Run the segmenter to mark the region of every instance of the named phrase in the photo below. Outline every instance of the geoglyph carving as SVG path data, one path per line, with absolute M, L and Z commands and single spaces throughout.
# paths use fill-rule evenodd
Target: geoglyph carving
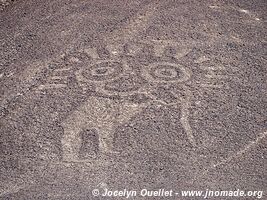
M 81 145 L 81 140 L 78 134 L 85 129 L 96 129 L 99 137 L 99 152 L 104 153 L 116 153 L 113 146 L 113 140 L 114 132 L 118 126 L 127 123 L 131 118 L 135 116 L 153 103 L 168 106 L 174 106 L 181 111 L 181 123 L 187 135 L 188 139 L 192 145 L 196 145 L 196 143 L 188 120 L 189 114 L 191 92 L 183 83 L 189 80 L 191 76 L 190 70 L 178 64 L 170 62 L 155 62 L 141 67 L 141 71 L 136 71 L 130 67 L 124 59 L 116 59 L 114 53 L 111 59 L 97 59 L 85 67 L 77 70 L 75 74 L 78 81 L 83 87 L 85 83 L 95 84 L 96 92 L 105 96 L 111 96 L 125 97 L 139 94 L 146 96 L 148 100 L 142 103 L 135 103 L 123 100 L 115 100 L 111 98 L 92 96 L 87 99 L 81 106 L 67 117 L 62 123 L 64 130 L 64 135 L 62 139 L 63 157 L 63 161 L 82 162 L 86 161 L 79 158 L 79 149 Z M 182 84 L 186 94 L 184 98 L 172 92 L 176 99 L 175 102 L 169 103 L 156 97 L 154 93 L 158 85 L 164 83 L 165 85 Z M 149 83 L 130 90 L 121 91 L 109 89 L 105 86 L 114 82 L 130 75 L 133 76 L 140 76 Z

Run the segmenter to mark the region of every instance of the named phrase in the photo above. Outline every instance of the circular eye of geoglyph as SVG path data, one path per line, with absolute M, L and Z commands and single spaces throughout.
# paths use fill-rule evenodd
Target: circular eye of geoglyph
M 79 70 L 76 74 L 79 81 L 88 82 L 104 82 L 111 81 L 119 77 L 123 72 L 124 68 L 122 63 L 118 61 L 110 60 L 104 60 L 96 62 L 92 65 L 88 66 L 85 68 Z
M 153 63 L 143 68 L 142 69 L 142 75 L 147 81 L 152 82 L 171 82 L 175 83 L 184 82 L 190 79 L 191 75 L 189 70 L 182 66 L 178 64 L 171 63 L 165 62 L 159 62 L 157 63 Z

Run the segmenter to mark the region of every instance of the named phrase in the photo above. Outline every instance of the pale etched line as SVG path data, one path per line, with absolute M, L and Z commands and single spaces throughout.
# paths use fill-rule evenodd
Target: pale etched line
M 243 13 L 247 15 L 251 18 L 257 21 L 260 21 L 261 19 L 257 17 L 257 15 L 246 9 L 241 8 L 234 6 L 227 6 L 223 5 L 223 6 L 214 5 L 210 5 L 209 8 L 223 11 L 230 11 L 232 10 L 237 11 Z M 230 22 L 229 20 L 226 21 Z M 230 21 L 233 22 L 235 21 Z
M 242 43 L 242 38 L 241 40 L 240 36 L 234 35 L 230 35 L 230 36 L 234 41 L 238 43 Z
M 40 85 L 36 88 L 37 90 L 52 89 L 56 89 L 63 88 L 67 87 L 67 81 L 69 76 L 51 76 L 48 80 L 47 79 L 48 83 Z M 49 81 L 59 81 L 62 83 L 49 83 Z
M 232 9 L 238 10 L 238 11 L 243 13 L 247 15 L 251 18 L 257 21 L 258 21 L 262 20 L 259 18 L 253 13 L 248 10 L 245 9 L 232 7 Z
M 22 96 L 32 91 L 36 91 L 37 88 L 38 90 L 38 82 L 39 84 L 42 79 L 43 81 L 42 72 L 46 72 L 50 70 L 49 68 L 49 64 L 52 60 L 57 61 L 59 60 L 59 57 L 53 56 L 55 57 L 50 58 L 46 60 L 38 61 L 31 62 L 31 64 L 29 64 L 29 67 L 25 67 L 23 71 L 22 72 L 18 74 L 18 79 L 14 85 L 13 89 L 17 91 L 18 89 L 22 95 L 18 95 L 18 93 L 12 93 L 6 90 L 6 94 L 2 96 L 0 108 L 1 109 L 9 108 L 8 107 L 12 101 L 18 98 L 18 96 Z
M 209 88 L 215 88 L 219 89 L 224 87 L 224 85 L 210 84 L 200 84 L 200 87 Z
M 199 175 L 193 179 L 192 178 L 192 182 L 193 182 L 206 175 L 212 170 L 217 168 L 219 166 L 228 164 L 231 161 L 236 158 L 238 158 L 247 152 L 261 142 L 267 136 L 267 132 L 264 132 L 260 134 L 259 135 L 256 139 L 257 140 L 252 141 L 246 146 L 242 150 L 238 151 L 232 155 L 225 159 L 224 159 L 217 163 L 204 170 L 202 174 Z
M 177 48 L 176 46 L 175 51 L 176 51 L 174 57 L 177 59 L 179 59 L 183 57 L 189 53 L 192 49 L 193 48 L 184 47 L 180 46 Z M 164 54 L 166 47 L 170 46 L 171 45 L 162 44 L 158 45 L 160 44 L 154 44 L 154 51 L 156 56 L 158 57 L 162 57 Z
M 200 57 L 196 60 L 193 62 L 198 64 L 209 61 L 211 59 L 205 56 L 202 56 Z
M 180 120 L 183 127 L 191 144 L 194 146 L 196 146 L 196 144 L 195 137 L 194 137 L 192 129 L 189 122 L 190 111 L 191 103 L 191 97 L 192 95 L 190 91 L 186 89 L 186 97 L 183 101 L 182 99 L 181 117 Z
M 105 39 L 107 44 L 106 48 L 110 53 L 111 58 L 115 57 L 119 54 L 122 54 L 124 51 L 123 46 L 130 41 L 131 41 L 137 37 L 142 31 L 146 30 L 147 27 L 150 21 L 153 17 L 154 16 L 157 9 L 157 3 L 159 1 L 157 1 L 153 3 L 151 3 L 146 7 L 139 13 L 138 13 L 136 17 L 130 20 L 128 24 L 121 29 L 116 30 L 107 37 Z
M 69 76 L 53 76 L 49 78 L 52 80 L 67 80 Z
M 267 132 L 264 132 L 260 134 L 259 135 L 256 139 L 257 140 L 251 141 L 246 147 L 241 150 L 235 153 L 227 158 L 220 161 L 206 169 L 200 174 L 196 175 L 195 176 L 192 180 L 192 184 L 193 183 L 209 173 L 211 170 L 215 169 L 219 166 L 224 165 L 226 165 L 231 161 L 236 158 L 238 158 L 247 152 L 261 142 L 267 136 Z
M 19 191 L 24 189 L 26 188 L 30 188 L 32 185 L 32 183 L 23 183 L 25 184 L 17 185 L 11 185 L 7 184 L 4 186 L 9 188 L 3 189 L 5 188 L 0 189 L 0 197 L 3 196 L 9 195 L 11 194 L 15 194 L 19 192 Z
M 54 72 L 60 72 L 71 71 L 72 69 L 72 67 L 67 67 L 69 68 L 59 68 L 54 70 Z
M 213 79 L 205 79 L 207 80 L 203 79 L 205 80 L 200 80 L 195 83 L 196 84 L 200 86 L 200 87 L 207 88 L 219 88 L 217 89 L 222 88 L 228 88 L 229 86 L 228 82 L 225 81 L 225 79 L 219 79 L 221 80 Z
M 84 49 L 84 52 L 88 55 L 93 59 L 99 59 L 100 58 L 98 53 L 96 49 L 97 48 L 88 48 Z
M 56 89 L 63 88 L 67 87 L 67 84 L 45 84 L 47 85 L 42 85 L 38 86 L 37 90 L 38 88 L 38 90 L 51 89 Z
M 267 136 L 267 132 L 264 132 L 260 134 L 261 135 L 257 137 L 256 140 L 255 140 L 251 142 L 246 146 L 245 147 L 245 148 L 237 152 L 225 159 L 213 165 L 214 168 L 219 167 L 217 166 L 223 165 L 228 163 L 235 158 L 238 158 L 244 154 L 253 147 L 257 145 L 260 142 Z
M 38 74 L 41 74 L 42 71 L 48 67 L 48 65 L 39 61 L 34 63 L 25 69 L 21 73 L 18 78 L 18 79 L 14 85 L 14 89 L 19 91 L 22 95 L 18 95 L 20 96 L 24 95 L 28 92 L 29 92 L 31 87 L 32 87 L 37 83 L 35 83 L 38 77 Z M 12 93 L 11 94 L 12 90 L 8 91 L 5 91 L 5 93 L 1 98 L 1 107 L 4 108 L 8 106 L 10 102 L 18 97 L 17 93 L 13 94 Z
M 108 161 L 109 158 L 111 158 L 107 156 L 109 155 L 101 154 L 102 155 L 98 155 L 97 157 L 99 160 L 103 160 L 100 162 L 95 162 L 95 160 L 93 159 L 89 159 L 73 160 L 62 160 L 58 162 L 54 162 L 54 164 L 62 165 L 67 167 L 75 165 L 83 165 L 87 167 L 94 168 L 100 168 L 104 166 L 111 166 L 109 165 L 113 162 Z
M 251 13 L 247 10 L 243 9 L 239 9 L 239 11 L 244 13 L 248 14 Z
M 252 18 L 257 21 L 258 21 L 262 20 L 259 18 L 254 14 L 247 10 L 243 9 L 239 9 L 239 13 L 240 12 L 247 14 L 250 18 Z
M 182 57 L 186 56 L 192 49 L 194 45 L 190 44 L 191 45 L 182 42 L 184 41 L 165 40 L 158 40 L 150 39 L 146 41 L 144 40 L 143 40 L 139 43 L 141 43 L 149 45 L 153 44 L 154 48 L 155 55 L 159 57 L 160 57 L 164 54 L 165 48 L 169 46 L 174 47 L 176 52 L 174 56 L 176 59 L 180 59 Z
M 210 74 L 206 74 L 205 77 L 211 79 L 229 79 L 229 76 L 228 75 L 224 75 Z
M 176 51 L 175 58 L 178 59 L 179 59 L 185 56 L 191 52 L 192 48 L 191 47 L 181 46 L 180 46 L 178 50 L 176 47 Z
M 176 46 L 178 47 L 183 46 L 187 46 L 187 42 L 186 44 L 183 40 L 176 41 L 178 40 L 173 40 L 169 39 L 169 40 L 167 39 L 163 40 L 159 39 L 155 40 L 156 39 L 150 38 L 148 36 L 148 40 L 142 40 L 141 42 L 145 44 L 150 44 L 152 43 L 154 45 L 159 45 L 172 46 Z M 193 40 L 192 42 L 194 42 Z
M 14 186 L 12 187 L 14 188 L 10 188 L 7 190 L 5 190 L 0 193 L 0 197 L 3 196 L 7 195 L 12 194 L 18 193 L 20 190 L 25 188 L 25 185 L 24 187 L 22 186 L 16 186 L 18 187 Z
M 155 95 L 150 92 L 143 92 L 143 94 L 144 94 L 151 99 L 152 99 L 152 102 L 154 102 L 158 104 L 158 106 L 164 105 L 169 106 L 173 105 L 176 106 L 177 106 L 177 103 L 179 102 L 168 103 L 162 100 L 158 99 L 157 98 Z
M 199 68 L 203 70 L 214 71 L 226 70 L 226 68 L 225 67 L 221 65 L 211 66 L 206 66 L 200 65 Z
M 183 48 L 192 49 L 196 47 L 200 48 L 204 47 L 205 49 L 207 45 L 221 44 L 227 42 L 225 41 L 232 42 L 236 42 L 236 40 L 231 37 L 225 35 L 221 35 L 221 36 L 216 38 L 216 40 L 208 40 L 204 42 L 203 41 L 195 40 L 183 39 L 185 40 L 180 39 L 172 40 L 156 40 L 152 37 L 154 36 L 146 36 L 146 40 L 139 41 L 145 44 L 168 44 L 171 46 L 179 47 Z M 242 41 L 242 44 L 253 45 L 254 45 L 254 43 L 249 41 Z
M 219 9 L 220 7 L 216 5 L 210 5 L 209 7 L 213 9 Z
M 155 16 L 156 12 L 159 8 L 158 1 L 154 1 L 156 2 L 151 3 L 143 9 L 137 15 L 135 18 L 131 19 L 127 25 L 121 29 L 117 29 L 106 38 L 105 39 L 108 44 L 119 44 L 117 43 L 123 44 L 132 40 L 138 36 L 140 32 L 146 30 L 147 27 L 152 18 Z

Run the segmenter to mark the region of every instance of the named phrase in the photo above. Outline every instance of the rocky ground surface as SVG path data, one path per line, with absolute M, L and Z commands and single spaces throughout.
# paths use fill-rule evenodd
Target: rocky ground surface
M 83 0 L 20 0 L 8 5 L 9 1 L 1 0 L 2 9 L 0 13 L 0 92 L 1 96 L 0 125 L 0 199 L 28 200 L 45 199 L 57 200 L 108 199 L 126 199 L 126 197 L 106 197 L 102 196 L 104 190 L 155 190 L 162 189 L 176 191 L 178 195 L 167 197 L 151 197 L 133 196 L 128 199 L 203 199 L 203 197 L 182 197 L 181 190 L 233 190 L 256 191 L 254 196 L 238 197 L 215 197 L 209 199 L 257 199 L 261 196 L 257 191 L 263 191 L 263 196 L 267 186 L 266 178 L 267 128 L 266 12 L 267 4 L 266 0 L 227 0 L 223 1 L 211 0 L 168 0 L 164 1 L 154 0 Z M 99 189 L 100 195 L 93 193 L 94 189 Z
M 0 10 L 2 10 L 8 6 L 13 2 L 15 1 L 13 0 L 0 0 Z

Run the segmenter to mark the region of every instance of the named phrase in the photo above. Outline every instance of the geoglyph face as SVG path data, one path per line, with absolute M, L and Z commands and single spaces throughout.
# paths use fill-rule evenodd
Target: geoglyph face
M 65 68 L 58 69 L 59 72 L 64 72 L 64 74 L 69 71 L 73 74 L 80 87 L 86 92 L 87 89 L 93 90 L 96 95 L 90 97 L 61 123 L 64 129 L 64 135 L 62 139 L 63 159 L 66 161 L 81 161 L 78 154 L 82 142 L 78 134 L 85 129 L 96 129 L 99 139 L 99 152 L 111 153 L 114 152 L 113 141 L 114 132 L 119 125 L 127 123 L 131 118 L 137 115 L 152 103 L 162 106 L 174 106 L 181 111 L 181 123 L 191 144 L 195 145 L 194 137 L 188 120 L 191 94 L 185 83 L 191 78 L 191 72 L 188 68 L 177 63 L 175 57 L 168 59 L 161 58 L 159 50 L 154 45 L 154 51 L 155 55 L 149 58 L 143 51 L 146 45 L 137 45 L 133 46 L 125 45 L 121 48 L 111 48 L 107 47 L 109 54 L 107 58 L 103 58 L 97 53 L 97 49 L 87 49 L 83 52 L 78 52 L 65 57 L 69 65 Z M 126 98 L 140 96 L 144 96 L 146 100 L 138 103 L 129 101 Z M 54 83 L 46 85 L 42 85 L 39 89 L 53 88 Z M 121 98 L 121 102 L 112 99 L 113 96 Z M 177 93 L 177 88 L 182 88 L 183 94 Z M 65 87 L 63 83 L 58 87 Z M 161 47 L 163 53 L 165 49 Z
M 157 89 L 161 85 L 170 86 L 176 84 L 180 84 L 185 82 L 190 79 L 191 74 L 189 70 L 182 66 L 178 64 L 169 62 L 154 62 L 147 65 L 143 65 L 137 70 L 133 68 L 128 65 L 127 61 L 111 60 L 100 60 L 86 67 L 81 69 L 76 72 L 76 76 L 78 81 L 81 85 L 85 83 L 94 84 L 96 92 L 110 96 L 114 95 L 123 96 L 128 96 L 136 94 L 144 94 L 148 96 L 148 97 L 152 97 L 153 91 Z M 139 83 L 138 78 L 144 79 L 147 82 Z M 161 100 L 158 100 L 164 104 L 169 104 Z M 113 87 L 111 86 L 116 85 Z

